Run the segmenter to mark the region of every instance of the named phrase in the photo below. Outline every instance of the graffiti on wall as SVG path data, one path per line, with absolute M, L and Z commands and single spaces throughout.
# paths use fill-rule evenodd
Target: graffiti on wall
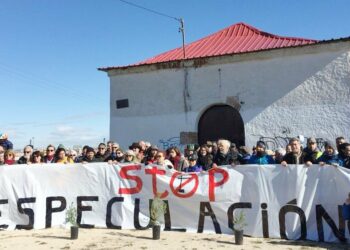
M 167 139 L 160 139 L 159 142 L 161 146 L 162 149 L 165 150 L 169 148 L 170 147 L 177 147 L 181 149 L 183 149 L 183 145 L 180 144 L 180 137 L 171 137 Z
M 259 140 L 264 142 L 266 144 L 266 148 L 271 150 L 275 150 L 279 148 L 284 148 L 288 145 L 289 141 L 292 137 L 286 136 L 275 136 L 271 137 L 265 136 L 260 136 Z M 324 150 L 325 143 L 325 139 L 321 138 L 315 138 L 316 140 L 317 146 L 319 150 Z M 306 142 L 308 137 L 301 136 L 297 136 L 297 138 L 299 138 L 303 147 L 307 146 L 306 145 Z

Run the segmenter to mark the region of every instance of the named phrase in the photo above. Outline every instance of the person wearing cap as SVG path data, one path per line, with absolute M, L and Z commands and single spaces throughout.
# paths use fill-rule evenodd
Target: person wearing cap
M 185 157 L 187 160 L 189 156 L 193 154 L 194 154 L 195 150 L 195 145 L 193 144 L 188 144 L 185 149 Z
M 2 146 L 3 147 L 5 151 L 11 149 L 12 151 L 13 147 L 13 143 L 12 142 L 8 140 L 8 135 L 4 133 L 1 133 L 0 131 L 0 146 Z
M 304 156 L 301 149 L 301 144 L 299 139 L 297 138 L 292 138 L 291 140 L 290 138 L 289 144 L 291 148 L 291 152 L 287 153 L 283 158 L 282 162 L 281 163 L 282 166 L 286 166 L 289 164 L 304 164 Z
M 124 163 L 137 163 L 136 156 L 135 157 L 135 152 L 133 150 L 129 149 L 130 150 L 125 151 L 125 154 Z
M 318 161 L 319 165 L 324 166 L 325 164 L 337 166 L 341 165 L 341 161 L 336 153 L 336 146 L 333 142 L 329 141 L 326 141 L 325 144 L 325 151 L 318 159 Z
M 198 164 L 198 158 L 197 154 L 193 154 L 191 155 L 190 155 L 188 159 L 189 165 L 184 170 L 184 172 L 201 172 L 203 171 L 203 167 L 202 166 Z
M 303 151 L 303 156 L 305 164 L 309 166 L 313 164 L 317 164 L 318 163 L 318 159 L 322 154 L 323 153 L 319 151 L 317 147 L 317 142 L 315 138 L 313 137 L 309 137 L 307 140 L 307 146 Z
M 89 163 L 102 162 L 101 159 L 99 159 L 95 158 L 95 151 L 92 147 L 88 147 L 87 149 L 86 147 L 86 153 L 84 158 L 83 156 L 82 163 Z
M 261 165 L 274 164 L 275 162 L 272 156 L 267 154 L 266 151 L 266 144 L 262 141 L 258 141 L 256 145 L 256 154 L 252 155 L 248 161 L 248 164 L 257 164 Z

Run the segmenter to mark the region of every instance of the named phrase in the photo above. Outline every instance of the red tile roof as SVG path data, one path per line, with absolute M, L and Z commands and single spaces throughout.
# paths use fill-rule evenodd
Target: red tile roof
M 317 43 L 318 41 L 316 40 L 300 38 L 279 36 L 265 32 L 244 23 L 238 23 L 189 44 L 185 46 L 186 55 L 186 59 L 191 59 L 216 56 L 235 54 L 249 52 L 280 48 L 299 46 Z M 156 56 L 127 67 L 154 64 L 164 62 L 183 60 L 183 51 L 181 47 L 163 53 Z M 99 70 L 107 70 L 117 68 L 125 68 L 123 67 L 106 67 Z

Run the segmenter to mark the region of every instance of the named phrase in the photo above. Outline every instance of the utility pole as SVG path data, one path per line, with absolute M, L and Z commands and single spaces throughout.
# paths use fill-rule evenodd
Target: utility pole
M 187 58 L 186 57 L 185 44 L 185 33 L 184 22 L 183 18 L 178 19 L 179 23 L 180 21 L 180 25 L 179 32 L 183 33 L 182 34 L 182 43 L 183 55 L 183 59 Z

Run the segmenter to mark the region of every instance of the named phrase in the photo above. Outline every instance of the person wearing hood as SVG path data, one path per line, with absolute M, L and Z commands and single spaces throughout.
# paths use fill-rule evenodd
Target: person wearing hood
M 336 146 L 333 142 L 329 141 L 326 141 L 325 144 L 325 151 L 318 159 L 318 161 L 319 165 L 324 166 L 325 164 L 338 166 L 341 165 L 341 161 L 336 153 Z
M 306 165 L 310 165 L 318 163 L 318 159 L 322 154 L 323 153 L 319 151 L 317 147 L 317 142 L 315 138 L 313 137 L 311 137 L 307 139 L 307 146 L 303 151 L 303 158 Z
M 274 164 L 275 162 L 272 156 L 267 154 L 266 151 L 266 144 L 262 141 L 258 141 L 256 145 L 256 154 L 252 155 L 248 161 L 248 164 L 257 164 L 261 165 Z

